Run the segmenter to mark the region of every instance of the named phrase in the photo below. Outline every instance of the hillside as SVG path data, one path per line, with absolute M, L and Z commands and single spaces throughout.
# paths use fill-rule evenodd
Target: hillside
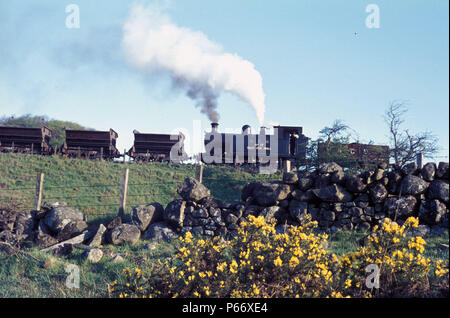
M 176 165 L 161 163 L 153 163 L 145 164 L 91 161 L 75 159 L 64 159 L 57 156 L 47 157 L 35 155 L 0 153 L 0 203 L 4 203 L 11 199 L 20 204 L 22 208 L 29 210 L 33 208 L 36 180 L 36 175 L 41 172 L 45 174 L 43 190 L 43 201 L 64 201 L 86 213 L 90 220 L 96 219 L 109 218 L 117 214 L 120 198 L 120 187 L 124 167 L 129 168 L 128 196 L 127 201 L 127 213 L 130 213 L 133 206 L 157 201 L 164 205 L 177 198 L 176 186 L 187 177 L 194 177 L 198 166 L 192 165 Z M 238 200 L 243 186 L 249 181 L 276 180 L 281 180 L 281 175 L 266 176 L 262 175 L 253 175 L 240 169 L 224 167 L 206 167 L 203 174 L 203 182 L 211 191 L 214 197 L 224 201 Z
M 65 139 L 65 128 L 81 130 L 90 129 L 73 122 L 50 119 L 46 116 L 39 116 L 25 115 L 16 118 L 14 117 L 6 117 L 0 118 L 0 126 L 16 127 L 33 128 L 38 128 L 46 126 L 52 131 L 52 137 L 50 143 L 53 148 L 59 147 L 64 143 Z

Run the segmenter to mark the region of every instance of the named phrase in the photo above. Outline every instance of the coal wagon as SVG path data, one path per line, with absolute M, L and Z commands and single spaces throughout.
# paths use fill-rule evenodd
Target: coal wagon
M 62 154 L 72 158 L 100 159 L 105 160 L 113 160 L 122 156 L 116 147 L 116 142 L 118 135 L 112 128 L 108 131 L 78 130 L 65 129 L 66 138 L 61 150 Z
M 148 133 L 140 133 L 134 130 L 134 143 L 132 148 L 128 151 L 127 155 L 132 158 L 137 162 L 164 161 L 178 162 L 186 158 L 186 155 L 184 151 L 184 135 L 180 133 L 177 135 L 164 134 Z
M 0 152 L 12 152 L 36 154 L 49 155 L 53 153 L 53 149 L 50 144 L 50 140 L 52 135 L 52 131 L 48 127 L 34 128 L 10 127 L 0 126 Z

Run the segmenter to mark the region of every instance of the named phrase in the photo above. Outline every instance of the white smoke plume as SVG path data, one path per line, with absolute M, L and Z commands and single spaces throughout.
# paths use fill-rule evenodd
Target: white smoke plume
M 175 86 L 184 89 L 188 97 L 196 101 L 202 112 L 207 114 L 211 121 L 217 122 L 219 118 L 217 111 L 217 100 L 221 92 L 228 92 L 237 96 L 252 106 L 261 125 L 264 121 L 265 105 L 265 96 L 262 86 L 262 77 L 251 62 L 245 60 L 237 55 L 225 52 L 221 46 L 209 40 L 203 33 L 175 25 L 167 15 L 159 8 L 134 5 L 131 10 L 127 19 L 124 24 L 122 44 L 128 62 L 134 67 L 140 71 L 158 74 L 162 73 L 169 74 Z

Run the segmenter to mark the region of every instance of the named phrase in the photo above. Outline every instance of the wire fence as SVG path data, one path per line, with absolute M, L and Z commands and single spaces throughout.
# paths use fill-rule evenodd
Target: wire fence
M 121 210 L 125 216 L 130 215 L 134 206 L 145 205 L 156 201 L 164 205 L 179 197 L 177 193 L 177 187 L 187 177 L 198 177 L 199 166 L 195 169 L 188 171 L 168 173 L 164 174 L 157 171 L 152 173 L 151 168 L 143 172 L 129 165 L 126 169 L 122 167 L 111 173 L 105 174 L 82 171 L 78 174 L 53 173 L 32 175 L 8 176 L 8 184 L 0 184 L 0 204 L 7 204 L 12 201 L 19 205 L 23 210 L 32 210 L 46 202 L 66 202 L 67 206 L 75 208 L 83 212 L 90 221 L 97 219 L 110 219 L 118 215 Z M 217 173 L 217 169 L 205 169 L 202 175 L 202 183 L 211 190 L 212 196 L 224 201 L 238 200 L 243 186 L 252 181 L 272 181 L 281 177 L 277 176 L 264 176 L 238 173 L 234 175 Z

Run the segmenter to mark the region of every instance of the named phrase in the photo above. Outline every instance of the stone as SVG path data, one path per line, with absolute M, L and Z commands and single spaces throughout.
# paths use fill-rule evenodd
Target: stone
M 364 180 L 360 177 L 352 175 L 353 176 L 348 176 L 346 179 L 345 186 L 350 192 L 357 193 L 361 193 L 365 191 L 367 186 L 363 181 Z
M 106 227 L 108 229 L 106 230 L 111 230 L 119 225 L 123 224 L 122 223 L 122 219 L 119 215 L 118 217 L 116 217 L 108 223 Z
M 384 171 L 385 170 L 378 168 L 375 172 L 373 176 L 372 177 L 374 181 L 380 181 L 384 176 Z
M 92 263 L 99 263 L 103 256 L 103 252 L 101 249 L 95 248 L 84 252 L 83 255 L 84 258 L 88 261 Z
M 192 216 L 195 218 L 208 218 L 209 215 L 208 214 L 207 210 L 203 208 L 198 208 L 193 211 Z
M 338 185 L 334 184 L 324 188 L 316 189 L 312 190 L 315 196 L 319 199 L 326 202 L 347 202 L 352 200 L 352 195 L 342 187 Z
M 35 225 L 35 221 L 32 214 L 28 212 L 21 212 L 17 214 L 14 226 L 14 230 L 13 228 L 15 234 L 22 239 L 27 240 L 32 240 L 33 236 L 33 232 Z
M 331 174 L 330 178 L 330 182 L 333 183 L 338 183 L 340 184 L 344 182 L 345 180 L 345 174 L 343 170 L 339 170 Z
M 145 240 L 151 240 L 160 241 L 165 240 L 163 241 L 168 241 L 178 236 L 175 231 L 171 228 L 167 222 L 158 222 L 150 225 L 144 233 L 142 237 Z
M 314 187 L 315 188 L 322 188 L 326 187 L 331 184 L 331 179 L 330 175 L 326 174 L 328 175 L 319 175 L 315 178 Z
M 355 217 L 359 217 L 363 215 L 363 211 L 365 211 L 361 208 L 357 207 L 353 207 L 349 209 L 348 212 L 351 215 L 349 216 Z
M 194 178 L 186 178 L 184 182 L 177 187 L 177 192 L 184 200 L 189 201 L 193 201 L 197 202 L 207 197 L 211 196 L 210 190 Z
M 235 215 L 231 213 L 229 213 L 225 218 L 225 222 L 228 224 L 234 224 L 238 222 L 239 218 Z
M 402 179 L 402 174 L 397 171 L 390 171 L 387 176 L 389 181 L 388 180 L 387 189 L 390 192 L 388 193 L 396 194 L 399 192 L 400 186 Z
M 71 222 L 81 221 L 85 221 L 85 217 L 83 213 L 75 209 L 68 207 L 56 207 L 46 214 L 43 220 L 46 225 L 47 225 L 49 229 L 55 233 L 62 231 L 67 224 Z
M 97 229 L 96 229 L 92 238 L 89 244 L 88 245 L 92 247 L 100 247 L 103 243 L 105 240 L 105 233 L 107 229 L 106 228 L 103 224 L 100 224 Z
M 372 185 L 371 185 L 369 189 L 369 193 L 371 202 L 376 204 L 384 202 L 384 201 L 388 195 L 388 192 L 386 188 L 383 184 L 379 183 L 377 183 Z
M 121 224 L 116 227 L 109 232 L 108 237 L 110 242 L 115 245 L 120 245 L 126 243 L 132 245 L 136 244 L 139 240 L 141 235 L 141 232 L 137 226 L 133 224 Z
M 242 190 L 241 195 L 242 202 L 243 201 L 248 201 L 246 200 L 250 197 L 253 197 L 253 194 L 255 191 L 261 184 L 260 182 L 251 182 L 247 184 L 246 184 Z
M 320 213 L 321 217 L 322 220 L 326 220 L 327 221 L 332 222 L 334 221 L 336 217 L 335 218 L 335 213 L 332 211 L 324 209 L 321 209 Z
M 38 233 L 35 239 L 35 243 L 40 246 L 45 248 L 56 244 L 59 242 L 55 238 L 50 235 L 42 233 Z
M 291 217 L 295 220 L 301 224 L 305 221 L 306 217 L 308 214 L 308 203 L 304 202 L 300 202 L 295 200 L 291 200 L 289 207 L 289 212 Z
M 292 186 L 290 185 L 279 183 L 263 183 L 258 186 L 254 191 L 255 191 L 253 195 L 258 205 L 264 206 L 266 207 L 274 205 L 278 201 L 280 201 L 288 198 L 292 190 Z
M 321 174 L 331 174 L 335 172 L 342 171 L 342 167 L 337 164 L 338 163 L 332 162 L 330 163 L 324 163 L 320 164 L 318 168 L 318 172 Z
M 434 180 L 432 183 L 431 181 L 428 191 L 427 197 L 430 199 L 437 199 L 443 202 L 448 204 L 449 202 L 449 183 L 448 181 L 440 180 Z
M 156 202 L 146 205 L 140 205 L 133 208 L 132 215 L 132 223 L 135 224 L 143 233 L 147 229 L 150 224 L 162 221 L 164 213 L 164 209 L 162 205 Z
M 392 219 L 395 219 L 395 217 L 405 217 L 413 216 L 417 205 L 417 199 L 413 196 L 409 195 L 404 197 L 398 198 L 386 198 L 384 206 L 385 210 Z
M 435 225 L 439 223 L 441 219 L 446 213 L 446 205 L 438 200 L 422 200 L 419 209 L 419 217 L 421 221 L 426 223 L 430 225 Z
M 290 172 L 284 172 L 283 175 L 283 183 L 290 184 L 296 184 L 298 181 L 298 175 L 296 173 Z
M 55 208 L 62 207 L 67 207 L 67 203 L 65 202 L 45 202 L 41 205 L 41 209 L 45 211 L 46 212 L 48 212 Z
M 414 228 L 414 227 L 409 230 L 406 234 L 412 236 L 417 236 L 424 237 L 428 235 L 431 231 L 430 227 L 426 225 L 421 224 L 417 226 L 419 227 Z
M 302 177 L 304 178 L 299 178 L 298 183 L 298 188 L 302 191 L 306 191 L 310 189 L 314 186 L 314 179 L 310 177 Z
M 418 169 L 418 166 L 416 162 L 412 162 L 405 165 L 401 168 L 402 173 L 405 175 L 411 175 L 416 173 Z
M 117 254 L 112 257 L 112 261 L 115 265 L 116 264 L 124 262 L 125 259 L 120 255 Z
M 435 163 L 431 162 L 424 165 L 421 171 L 421 176 L 422 174 L 423 179 L 429 182 L 433 181 L 435 177 L 436 171 L 436 167 Z
M 88 228 L 87 222 L 83 221 L 72 221 L 66 225 L 57 235 L 56 237 L 59 242 L 65 241 L 76 236 L 80 234 Z
M 181 200 L 174 200 L 168 204 L 164 212 L 164 220 L 173 225 L 177 227 L 182 227 L 185 216 L 185 212 L 186 202 Z
M 263 216 L 266 222 L 270 220 L 276 218 L 278 221 L 282 213 L 285 213 L 285 210 L 277 206 L 271 206 L 273 207 L 268 207 L 262 210 L 260 214 L 260 216 Z
M 355 229 L 358 231 L 364 232 L 369 231 L 371 227 L 370 223 L 366 222 L 362 222 L 362 223 L 357 224 Z
M 214 218 L 215 217 L 220 217 L 221 215 L 221 210 L 218 208 L 210 207 L 208 210 L 210 217 Z
M 403 178 L 403 179 L 401 183 L 401 191 L 402 195 L 418 195 L 424 193 L 427 189 L 429 184 L 424 180 L 416 176 L 412 175 L 408 175 Z
M 438 167 L 436 173 L 436 177 L 442 179 L 449 180 L 449 163 L 447 162 L 439 162 Z

